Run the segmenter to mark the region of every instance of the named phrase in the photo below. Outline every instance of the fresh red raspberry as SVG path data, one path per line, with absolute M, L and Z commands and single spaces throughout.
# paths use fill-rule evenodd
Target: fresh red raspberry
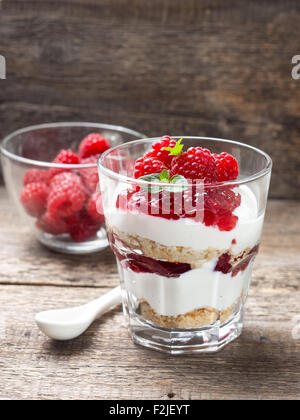
M 142 189 L 134 189 L 125 191 L 119 194 L 116 205 L 119 208 L 129 211 L 136 211 L 154 216 L 173 220 L 177 220 L 181 218 L 192 218 L 196 221 L 203 223 L 207 226 L 216 226 L 222 231 L 229 231 L 233 229 L 237 223 L 238 217 L 232 213 L 241 203 L 241 195 L 228 188 L 224 188 L 208 189 L 206 188 L 202 191 L 197 192 L 193 190 L 189 190 L 182 192 L 171 193 L 167 191 L 162 191 L 158 194 L 151 195 Z
M 76 242 L 81 242 L 85 241 L 94 237 L 101 226 L 101 223 L 95 223 L 89 215 L 85 211 L 81 211 L 69 219 L 69 224 L 72 220 L 72 224 L 70 227 L 70 235 L 72 239 Z
M 137 159 L 135 164 L 134 177 L 136 178 L 153 173 L 159 173 L 165 169 L 169 169 L 172 161 L 174 157 L 169 150 L 165 150 L 165 148 L 175 148 L 177 141 L 172 139 L 168 136 L 163 136 L 160 140 L 152 145 L 152 149 L 144 154 L 141 158 Z
M 141 158 L 136 161 L 134 173 L 134 178 L 138 178 L 142 176 L 147 175 L 154 173 L 160 173 L 160 172 L 165 169 L 169 169 L 165 166 L 165 164 L 159 160 L 152 157 L 148 157 L 144 158 Z
M 216 163 L 217 169 L 217 173 L 218 181 L 227 181 L 236 179 L 238 176 L 238 165 L 236 159 L 231 155 L 227 153 L 224 152 L 220 154 L 213 154 L 214 159 Z
M 230 231 L 235 228 L 236 224 L 238 220 L 238 216 L 235 215 L 230 212 L 218 216 L 220 217 L 219 218 L 218 221 L 218 226 L 220 231 Z
M 119 209 L 126 211 L 129 210 L 130 206 L 131 206 L 132 198 L 134 195 L 136 193 L 140 191 L 140 189 L 138 186 L 134 187 L 133 186 L 127 189 L 126 189 L 119 194 L 116 201 L 116 208 Z
M 85 200 L 85 193 L 79 176 L 71 172 L 63 172 L 63 173 L 56 175 L 51 182 L 50 187 L 50 191 L 47 202 L 47 208 L 49 213 L 52 217 L 59 218 L 67 217 L 78 211 L 83 207 Z
M 233 229 L 234 229 L 238 220 L 238 217 L 231 212 L 227 211 L 219 213 L 212 212 L 209 208 L 205 208 L 204 213 L 204 220 L 203 220 L 206 226 L 216 226 L 218 227 L 220 231 L 229 231 Z
M 46 170 L 34 169 L 36 168 L 32 168 L 30 169 L 29 169 L 25 172 L 23 180 L 23 184 L 25 185 L 38 182 L 46 183 L 48 182 L 49 174 Z
M 51 216 L 50 213 L 45 213 L 36 223 L 37 227 L 45 232 L 53 235 L 57 235 L 61 234 L 68 233 L 69 229 L 69 227 L 65 220 L 57 218 Z
M 152 156 L 164 163 L 164 165 L 169 167 L 174 157 L 168 150 L 164 150 L 164 148 L 174 148 L 176 145 L 177 141 L 173 139 L 172 139 L 168 136 L 163 136 L 160 140 L 152 145 Z
M 181 138 L 177 142 L 166 136 L 152 146 L 152 149 L 136 161 L 134 174 L 135 178 L 154 173 L 159 173 L 166 168 L 170 173 L 170 181 L 174 175 L 181 175 L 189 181 L 195 182 L 201 179 L 204 183 L 202 190 L 195 186 L 182 192 L 171 192 L 167 189 L 152 195 L 140 188 L 135 189 L 120 194 L 116 202 L 117 207 L 131 211 L 137 211 L 159 217 L 176 220 L 185 217 L 191 218 L 208 226 L 218 227 L 222 231 L 231 231 L 236 225 L 238 217 L 232 213 L 241 203 L 241 196 L 234 191 L 233 187 L 219 187 L 214 189 L 210 184 L 236 179 L 238 172 L 237 162 L 229 153 L 213 154 L 208 150 L 198 147 L 191 147 L 186 152 L 182 152 Z
M 207 183 L 217 181 L 217 169 L 215 161 L 209 150 L 198 147 L 192 147 L 188 149 L 188 150 L 172 160 L 171 171 L 171 175 L 183 175 L 186 179 L 195 181 L 198 180 L 203 180 Z
M 94 222 L 101 224 L 104 222 L 103 206 L 102 201 L 102 197 L 100 192 L 95 192 L 89 199 L 86 208 L 86 210 L 89 215 Z
M 73 152 L 74 151 L 70 149 L 66 150 L 62 149 L 64 150 L 61 150 L 53 162 L 55 163 L 64 164 L 78 164 L 80 163 L 80 159 L 78 155 Z
M 70 149 L 66 150 L 61 150 L 54 160 L 53 159 L 53 163 L 60 164 L 66 164 L 70 165 L 72 164 L 76 164 L 76 165 L 80 163 L 80 159 L 78 155 L 77 155 Z M 51 180 L 55 175 L 66 171 L 68 172 L 71 170 L 68 168 L 58 168 L 52 167 L 49 172 L 50 174 L 49 176 Z
M 21 194 L 20 199 L 25 209 L 28 214 L 34 217 L 38 217 L 42 215 L 46 208 L 47 199 L 49 192 L 49 187 L 45 183 L 39 182 L 30 183 L 25 186 Z
M 241 205 L 241 198 L 240 194 L 227 187 L 219 187 L 217 188 L 212 188 L 208 189 L 205 193 L 205 206 L 215 210 L 216 212 L 225 211 L 229 211 L 231 212 Z
M 237 223 L 238 217 L 231 213 L 239 206 L 241 202 L 241 195 L 228 188 L 218 188 L 205 191 L 204 206 L 204 223 L 208 226 L 218 226 L 220 230 L 229 231 L 233 229 Z
M 172 193 L 163 190 L 158 193 L 150 194 L 141 188 L 133 188 L 131 189 L 122 191 L 117 198 L 116 207 L 124 210 L 138 212 L 154 216 L 173 220 L 177 220 L 184 217 L 193 217 L 193 215 L 187 214 L 185 210 L 184 203 L 186 199 L 186 195 L 181 193 Z
M 56 187 L 61 185 L 62 183 L 67 182 L 72 182 L 76 184 L 76 183 L 82 186 L 82 183 L 80 178 L 76 173 L 72 172 L 63 172 L 52 178 L 50 184 L 50 190 L 51 190 Z
M 96 165 L 98 158 L 101 155 L 94 155 L 87 158 L 81 160 L 82 165 L 83 164 L 94 164 L 95 166 L 93 167 L 80 169 L 79 174 L 81 177 L 83 184 L 86 189 L 88 193 L 93 193 L 96 191 L 99 181 L 98 170 Z
M 105 151 L 111 147 L 110 144 L 107 139 L 100 135 L 101 134 L 91 133 L 85 138 L 84 138 L 80 144 L 79 149 L 79 154 L 81 158 L 86 158 L 92 155 L 102 154 Z

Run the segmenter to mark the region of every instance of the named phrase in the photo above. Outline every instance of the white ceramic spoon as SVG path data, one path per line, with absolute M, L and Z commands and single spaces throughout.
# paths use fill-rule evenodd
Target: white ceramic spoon
M 69 340 L 77 337 L 83 333 L 92 323 L 92 322 L 98 318 L 109 309 L 121 302 L 121 292 L 120 285 L 99 298 L 91 302 L 81 306 L 58 310 L 51 310 L 38 313 L 35 318 L 36 323 L 43 333 L 49 337 L 56 340 Z

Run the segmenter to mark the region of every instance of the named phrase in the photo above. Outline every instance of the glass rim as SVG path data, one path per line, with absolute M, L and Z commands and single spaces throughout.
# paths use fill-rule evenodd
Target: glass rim
M 65 128 L 71 127 L 96 128 L 103 129 L 114 130 L 118 132 L 122 132 L 133 135 L 144 139 L 145 135 L 141 133 L 123 126 L 100 123 L 86 122 L 55 122 L 51 123 L 47 123 L 35 125 L 28 126 L 17 130 L 5 136 L 3 140 L 0 145 L 0 153 L 12 160 L 31 165 L 38 166 L 45 168 L 56 168 L 79 169 L 96 167 L 98 165 L 95 163 L 81 164 L 62 164 L 37 160 L 23 157 L 9 151 L 6 148 L 9 142 L 15 137 L 22 134 L 27 133 L 41 129 L 66 127 Z
M 262 170 L 252 175 L 229 181 L 225 181 L 206 184 L 204 183 L 205 186 L 214 188 L 216 187 L 245 184 L 261 178 L 271 172 L 272 166 L 272 159 L 267 153 L 258 148 L 244 143 L 232 140 L 220 138 L 197 136 L 169 136 L 173 139 L 195 139 L 229 143 L 240 147 L 244 147 L 252 150 L 263 156 L 266 160 L 266 165 Z M 124 143 L 113 147 L 104 152 L 98 159 L 97 164 L 100 172 L 110 177 L 123 182 L 133 184 L 138 182 L 139 185 L 165 187 L 172 188 L 172 184 L 157 182 L 151 182 L 143 180 L 139 180 L 122 174 L 119 174 L 110 169 L 106 168 L 104 165 L 104 160 L 108 154 L 120 148 L 123 148 L 129 145 L 138 144 L 145 142 L 152 143 L 160 140 L 161 137 L 154 137 L 152 138 L 144 138 Z M 190 187 L 195 186 L 199 186 L 199 183 L 192 183 L 188 182 L 186 185 Z M 174 189 L 177 187 L 174 183 Z

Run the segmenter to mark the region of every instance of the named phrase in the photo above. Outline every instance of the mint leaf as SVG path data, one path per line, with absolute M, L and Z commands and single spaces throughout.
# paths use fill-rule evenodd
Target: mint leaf
M 160 181 L 165 183 L 169 183 L 170 181 L 170 174 L 168 170 L 164 169 L 160 174 Z
M 169 191 L 177 192 L 181 192 L 187 189 L 188 185 L 188 181 L 187 180 L 184 176 L 178 175 L 174 175 L 170 180 L 170 185 L 173 185 L 165 188 Z M 175 185 L 175 187 L 172 186 Z
M 184 146 L 181 142 L 183 138 L 182 138 L 177 141 L 175 146 L 173 147 L 164 147 L 163 150 L 169 151 L 172 156 L 179 156 L 181 153 L 183 146 Z
M 160 186 L 156 185 L 139 184 L 142 189 L 147 192 L 153 193 L 157 193 L 163 191 L 163 190 L 171 192 L 180 192 L 185 191 L 188 185 L 188 182 L 184 176 L 178 175 L 174 175 L 170 180 L 170 172 L 166 169 L 159 173 L 155 173 L 139 177 L 138 179 L 151 183 L 162 184 L 170 184 L 170 186 L 164 185 Z
M 160 180 L 160 174 L 158 173 L 152 173 L 154 174 L 145 175 L 138 178 L 139 179 L 149 182 L 159 182 Z
M 187 181 L 185 177 L 180 175 L 175 175 L 171 178 L 170 183 L 176 184 L 181 183 L 187 183 Z
M 154 174 L 145 175 L 138 178 L 139 179 L 147 182 L 158 183 L 160 182 L 160 174 L 158 173 L 152 173 Z M 156 185 L 139 184 L 139 185 L 144 191 L 152 193 L 156 193 L 161 191 L 161 187 Z

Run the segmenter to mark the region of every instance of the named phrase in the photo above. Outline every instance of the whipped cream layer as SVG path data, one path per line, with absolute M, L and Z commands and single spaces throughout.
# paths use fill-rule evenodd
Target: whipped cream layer
M 233 190 L 241 195 L 241 205 L 232 213 L 238 216 L 238 221 L 234 229 L 230 231 L 220 231 L 218 227 L 214 226 L 207 226 L 190 218 L 182 218 L 178 220 L 169 220 L 164 218 L 149 215 L 138 212 L 129 212 L 114 208 L 106 209 L 105 215 L 108 225 L 117 227 L 121 231 L 125 232 L 132 235 L 137 235 L 154 241 L 166 246 L 189 247 L 197 251 L 204 250 L 211 248 L 222 250 L 230 249 L 233 254 L 238 254 L 248 247 L 251 248 L 257 244 L 260 238 L 263 224 L 264 214 L 258 215 L 258 207 L 256 197 L 249 187 L 245 186 L 241 186 Z M 235 238 L 235 245 L 231 244 Z
M 231 277 L 231 273 L 225 274 L 221 272 L 213 271 L 217 261 L 212 261 L 204 264 L 202 268 L 191 270 L 181 275 L 177 278 L 164 277 L 153 273 L 136 273 L 129 269 L 121 268 L 123 279 L 125 283 L 126 290 L 137 298 L 145 300 L 157 314 L 167 316 L 175 316 L 187 313 L 202 308 L 211 308 L 220 311 L 226 309 L 236 302 L 241 295 L 243 288 L 247 287 L 251 272 L 252 266 L 251 262 L 244 271 L 240 271 L 235 277 Z

